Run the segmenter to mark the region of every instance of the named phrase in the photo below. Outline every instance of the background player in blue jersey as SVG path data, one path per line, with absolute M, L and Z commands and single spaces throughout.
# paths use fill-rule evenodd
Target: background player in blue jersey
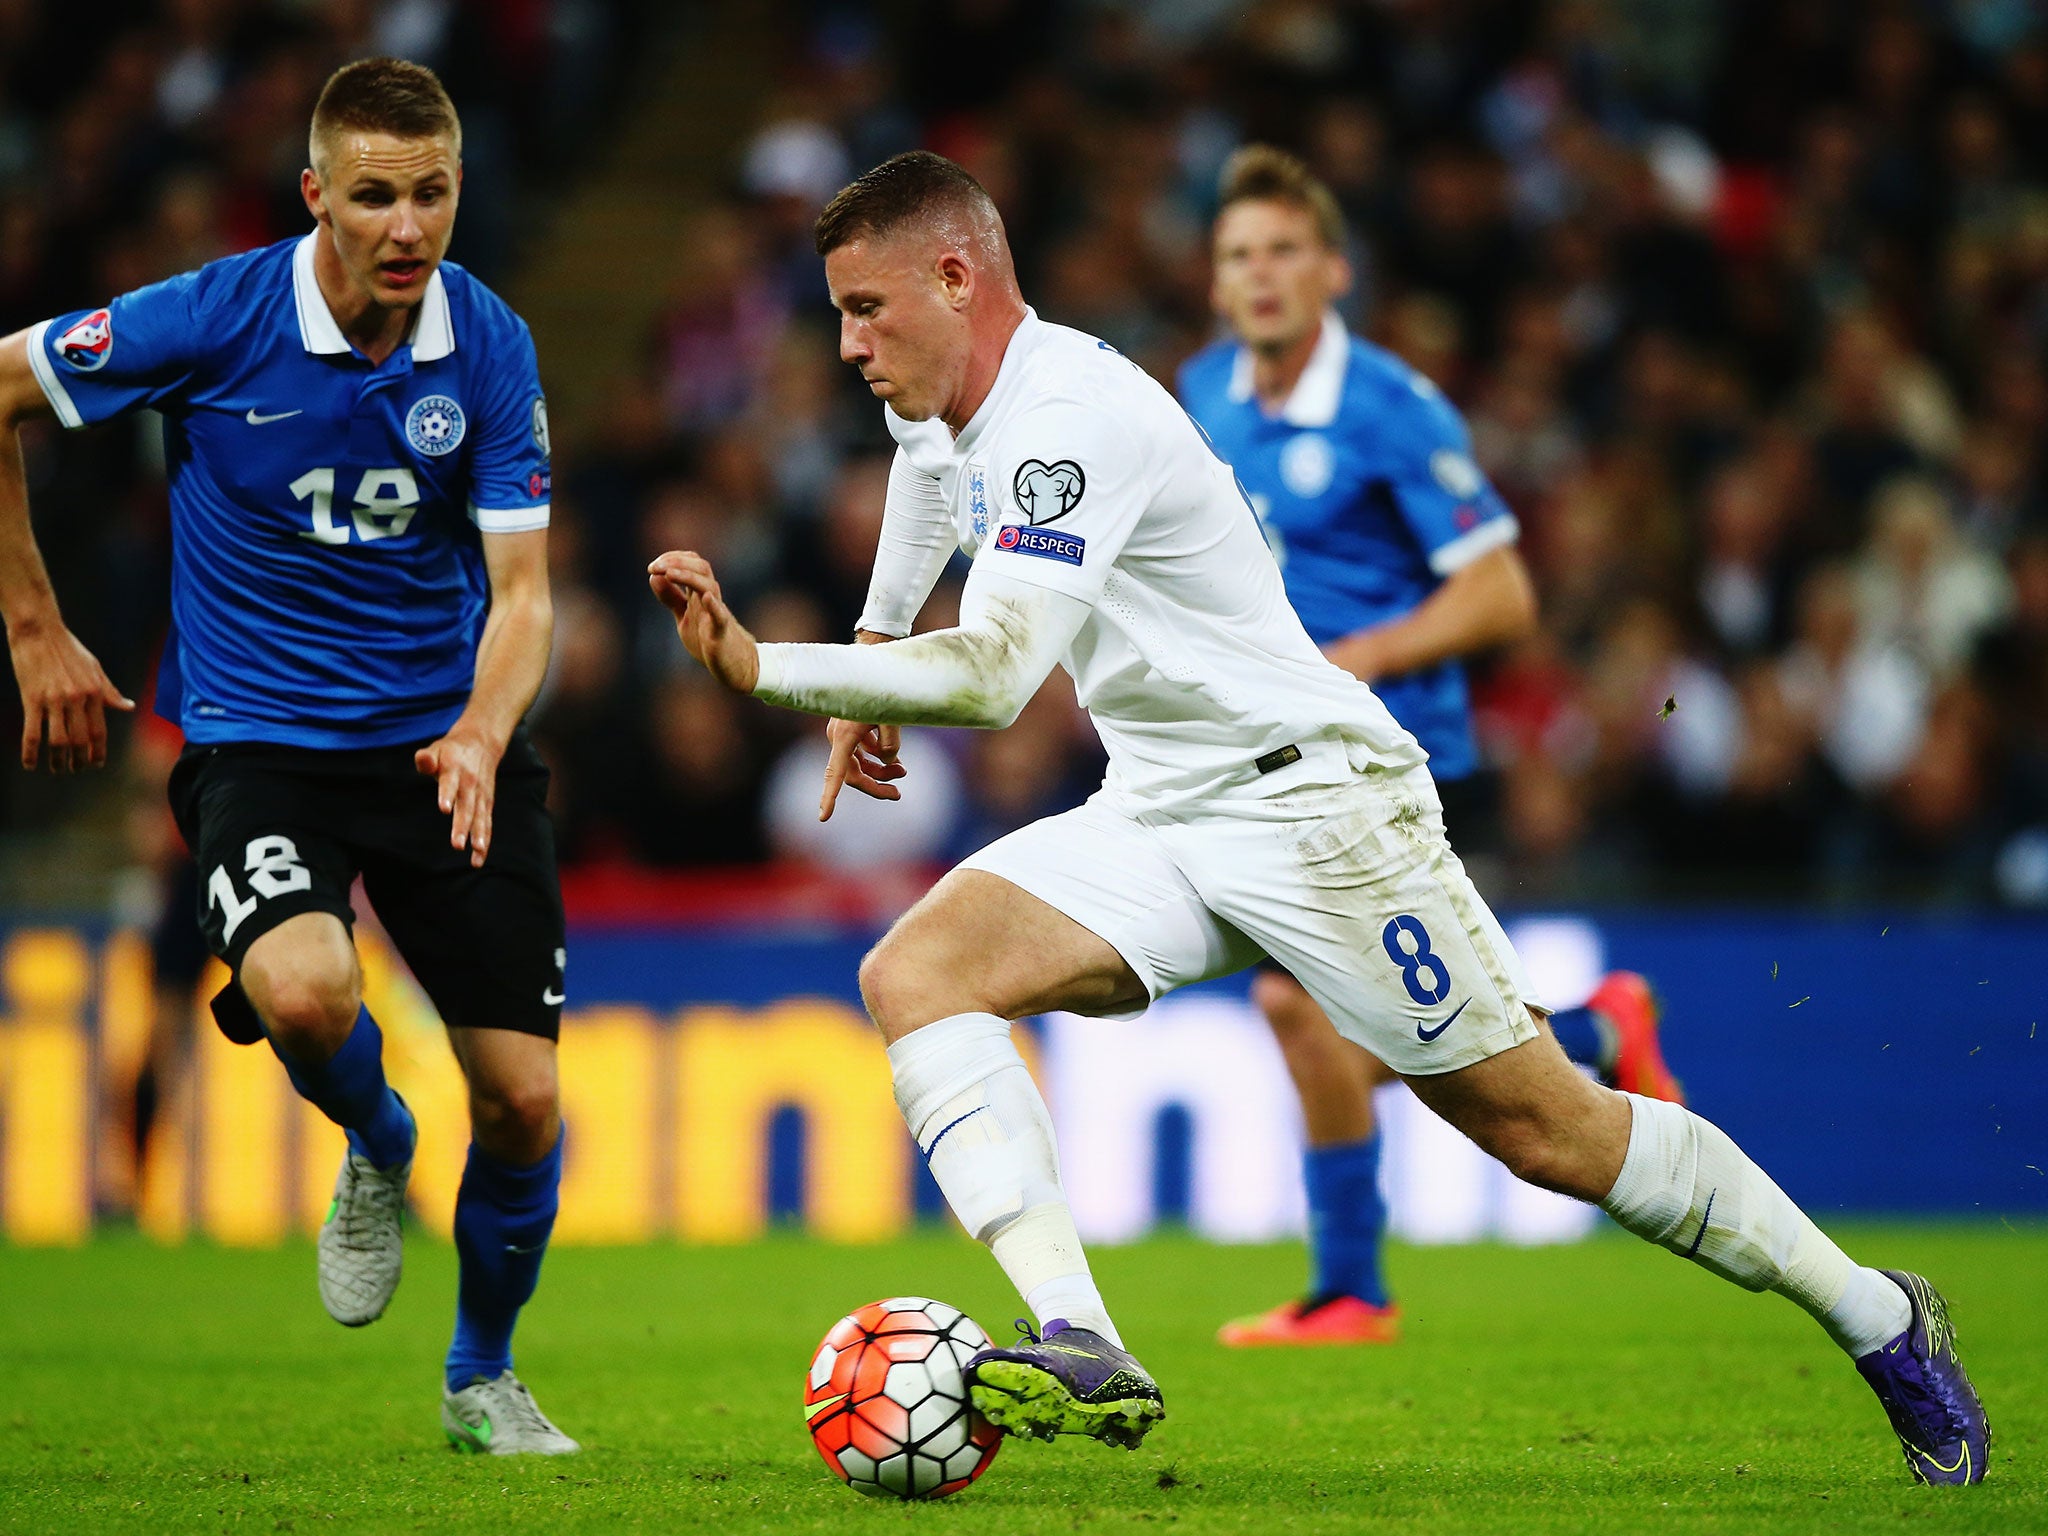
M 1479 839 L 1485 796 L 1462 657 L 1522 637 L 1536 622 L 1534 589 L 1516 547 L 1517 521 L 1471 458 L 1466 426 L 1435 385 L 1389 352 L 1349 335 L 1331 306 L 1351 284 L 1341 213 L 1331 193 L 1294 157 L 1268 146 L 1247 146 L 1225 165 L 1214 242 L 1214 304 L 1234 335 L 1187 362 L 1179 379 L 1181 399 L 1237 473 L 1281 566 L 1288 594 L 1310 635 L 1335 660 L 1367 682 L 1428 752 L 1453 847 L 1471 848 Z M 1379 1151 L 1370 1094 L 1395 1074 L 1338 1033 L 1306 989 L 1270 964 L 1258 972 L 1253 997 L 1273 1028 L 1302 1101 L 1308 1145 L 1305 1164 L 1314 1270 L 1309 1296 L 1224 1326 L 1226 1344 L 1392 1342 L 1399 1327 L 1379 1266 L 1385 1210 L 1378 1188 Z M 1641 977 L 1616 972 L 1584 1007 L 1553 1014 L 1550 1024 L 1570 1057 L 1625 1090 L 1670 1099 L 1678 1094 L 1657 1047 L 1655 1003 Z
M 106 760 L 105 709 L 131 707 L 65 626 L 33 538 L 14 426 L 36 412 L 75 428 L 147 406 L 163 413 L 173 531 L 172 620 L 157 699 L 188 740 L 170 784 L 173 806 L 198 862 L 203 932 L 235 976 L 214 1011 L 231 1038 L 269 1041 L 299 1093 L 347 1131 L 348 1148 L 319 1246 L 319 1289 L 331 1315 L 352 1327 L 380 1317 L 400 1278 L 400 1221 L 416 1137 L 412 1115 L 384 1079 L 380 1030 L 363 1007 L 349 892 L 359 874 L 377 915 L 441 1013 L 468 1084 L 473 1137 L 455 1211 L 461 1282 L 441 1418 L 455 1445 L 498 1453 L 575 1451 L 511 1371 L 510 1334 L 535 1284 L 556 1211 L 563 1148 L 555 1069 L 565 942 L 544 768 L 519 726 L 546 670 L 552 622 L 546 563 L 549 480 L 547 417 L 528 328 L 495 294 L 443 260 L 461 183 L 460 124 L 440 81 L 425 68 L 387 58 L 348 65 L 329 79 L 314 111 L 302 188 L 314 231 L 40 324 L 0 344 L 0 597 L 26 715 L 22 763 L 67 771 Z

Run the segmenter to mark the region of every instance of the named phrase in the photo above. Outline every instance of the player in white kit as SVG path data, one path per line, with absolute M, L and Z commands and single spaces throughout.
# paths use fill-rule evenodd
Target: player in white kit
M 1170 395 L 1104 342 L 1040 320 L 1023 303 L 997 211 L 977 182 L 942 157 L 918 152 L 887 161 L 840 192 L 817 222 L 845 358 L 863 372 L 899 445 L 859 645 L 760 644 L 732 617 L 706 560 L 674 551 L 652 562 L 649 579 L 691 653 L 731 688 L 835 720 L 823 815 L 843 783 L 896 798 L 895 725 L 1004 726 L 1061 663 L 1109 752 L 1107 782 L 1085 805 L 1004 837 L 954 870 L 894 926 L 861 966 L 861 991 L 888 1047 L 898 1103 L 954 1213 L 994 1254 L 1039 1323 L 1039 1333 L 976 1357 L 975 1405 L 1002 1429 L 1041 1436 L 1070 1431 L 1133 1446 L 1164 1413 L 1158 1387 L 1123 1345 L 1090 1273 L 1062 1192 L 1051 1119 L 1009 1036 L 1012 1020 L 1053 1009 L 1113 1015 L 1270 954 L 1298 978 L 1344 1033 L 1401 1073 L 1425 1102 L 1525 1179 L 1600 1204 L 1622 1225 L 1752 1290 L 1778 1290 L 1817 1317 L 1880 1394 L 1916 1478 L 1981 1479 L 1989 1429 L 1955 1354 L 1944 1302 L 1923 1279 L 1856 1266 L 1720 1130 L 1678 1105 L 1606 1090 L 1571 1067 L 1550 1035 L 1520 962 L 1447 843 L 1423 752 L 1363 684 L 1321 656 L 1287 603 L 1279 574 L 1233 476 Z M 954 547 L 973 557 L 958 627 L 903 639 Z

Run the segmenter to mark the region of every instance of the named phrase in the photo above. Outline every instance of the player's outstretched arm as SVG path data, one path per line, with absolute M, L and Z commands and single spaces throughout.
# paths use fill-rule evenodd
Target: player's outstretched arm
M 1502 545 L 1453 572 L 1424 602 L 1398 619 L 1348 635 L 1327 647 L 1330 659 L 1369 683 L 1380 677 L 1396 676 L 1522 639 L 1536 627 L 1537 605 L 1531 576 L 1517 549 Z
M 686 649 L 729 687 L 789 708 L 850 720 L 998 729 L 1012 722 L 1086 622 L 1091 606 L 1079 599 L 977 566 L 967 580 L 960 625 L 881 646 L 794 644 L 759 645 L 727 609 L 710 564 L 692 552 L 670 552 L 649 565 L 650 587 L 674 616 Z
M 23 704 L 24 726 L 20 757 L 24 768 L 35 769 L 47 738 L 49 768 L 56 773 L 105 764 L 107 747 L 105 709 L 133 710 L 134 705 L 113 684 L 98 661 L 66 627 L 31 527 L 18 429 L 27 418 L 52 413 L 29 360 L 30 333 L 22 330 L 0 342 L 0 608 Z
M 497 768 L 511 737 L 539 690 L 547 669 L 552 633 L 552 610 L 548 579 L 546 528 L 510 533 L 484 534 L 482 540 L 492 602 L 479 645 L 476 673 L 469 702 L 447 734 L 415 753 L 418 772 L 437 779 L 440 809 L 451 817 L 450 846 L 468 850 L 473 868 L 484 865 L 491 838 Z

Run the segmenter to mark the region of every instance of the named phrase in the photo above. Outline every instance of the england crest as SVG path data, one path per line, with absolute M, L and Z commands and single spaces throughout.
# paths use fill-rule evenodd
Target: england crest
M 984 470 L 978 463 L 968 467 L 970 529 L 972 542 L 977 548 L 986 539 L 990 522 Z

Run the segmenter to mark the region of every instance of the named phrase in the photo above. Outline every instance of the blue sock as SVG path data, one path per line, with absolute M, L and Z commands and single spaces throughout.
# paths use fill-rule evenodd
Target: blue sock
M 511 1337 L 521 1308 L 533 1293 L 556 1214 L 566 1131 L 547 1155 L 532 1167 L 515 1167 L 496 1160 L 472 1142 L 457 1199 L 454 1223 L 460 1270 L 456 1326 L 446 1363 L 446 1383 L 453 1392 L 478 1375 L 493 1379 L 511 1367 Z
M 283 1051 L 272 1036 L 269 1041 L 298 1093 L 346 1131 L 351 1147 L 381 1170 L 397 1165 L 411 1156 L 415 1139 L 413 1118 L 385 1078 L 381 1060 L 382 1034 L 366 1008 L 361 1008 L 349 1037 L 326 1063 L 309 1064 Z
M 1356 1142 L 1307 1149 L 1303 1162 L 1309 1212 L 1314 1295 L 1347 1294 L 1384 1307 L 1388 1300 L 1380 1265 L 1380 1244 L 1387 1217 L 1378 1182 L 1380 1144 L 1376 1135 Z
M 1612 1073 L 1618 1043 L 1613 1028 L 1584 1006 L 1552 1013 L 1549 1020 L 1551 1029 L 1568 1058 L 1576 1064 L 1590 1067 L 1604 1079 Z

